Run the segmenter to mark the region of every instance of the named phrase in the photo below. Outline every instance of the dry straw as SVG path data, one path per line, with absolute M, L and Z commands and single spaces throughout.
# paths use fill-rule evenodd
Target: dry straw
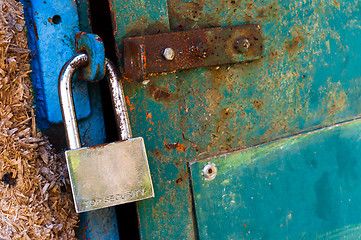
M 29 75 L 29 54 L 25 29 L 22 5 L 14 0 L 0 0 L 0 181 L 0 239 L 74 239 L 74 229 L 79 219 L 75 212 L 68 186 L 69 182 L 63 160 L 54 153 L 48 142 L 36 128 L 34 113 L 32 106 L 33 100 Z

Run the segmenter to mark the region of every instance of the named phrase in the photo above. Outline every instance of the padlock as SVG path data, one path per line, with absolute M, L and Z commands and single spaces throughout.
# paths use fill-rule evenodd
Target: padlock
M 122 88 L 120 78 L 120 74 L 115 66 L 108 59 L 106 62 L 107 76 L 112 96 L 113 105 L 117 123 L 119 137 L 121 141 L 101 145 L 93 147 L 87 147 L 81 148 L 81 142 L 76 118 L 72 93 L 71 81 L 73 76 L 76 71 L 87 64 L 89 60 L 87 54 L 78 54 L 65 64 L 59 76 L 59 95 L 69 150 L 65 153 L 75 206 L 77 213 L 98 209 L 154 197 L 154 192 L 143 138 L 139 137 L 135 138 L 131 138 L 131 134 L 127 112 Z

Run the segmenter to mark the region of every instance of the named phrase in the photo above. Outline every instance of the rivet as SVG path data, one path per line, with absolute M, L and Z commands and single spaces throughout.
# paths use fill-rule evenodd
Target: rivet
M 209 181 L 214 179 L 216 177 L 217 173 L 217 169 L 215 164 L 211 162 L 208 162 L 204 167 L 202 171 L 202 175 L 204 176 L 204 179 Z
M 163 56 L 166 60 L 170 61 L 174 59 L 175 55 L 175 51 L 171 48 L 165 48 L 163 51 Z
M 250 43 L 248 39 L 246 38 L 240 38 L 236 39 L 236 40 L 234 44 L 234 48 L 240 53 L 246 53 L 248 50 L 250 46 Z

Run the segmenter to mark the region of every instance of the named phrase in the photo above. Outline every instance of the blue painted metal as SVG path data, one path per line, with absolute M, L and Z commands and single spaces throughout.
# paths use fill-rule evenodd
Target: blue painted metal
M 70 59 L 74 53 L 74 39 L 75 33 L 79 32 L 79 24 L 76 5 L 73 1 L 57 1 L 51 0 L 49 1 L 31 1 L 31 8 L 28 9 L 28 14 L 32 19 L 27 22 L 31 25 L 30 29 L 34 31 L 32 38 L 31 49 L 36 56 L 36 59 L 39 63 L 37 71 L 33 72 L 32 76 L 34 87 L 37 92 L 41 92 L 36 97 L 36 107 L 41 109 L 38 113 L 38 117 L 44 121 L 39 122 L 40 126 L 50 126 L 45 122 L 54 123 L 61 123 L 62 119 L 57 89 L 57 77 L 59 74 L 63 63 Z M 74 96 L 78 119 L 82 119 L 88 117 L 90 113 L 90 108 L 87 85 L 81 81 L 74 81 Z
M 51 0 L 45 1 L 31 0 L 22 0 L 28 32 L 28 41 L 32 59 L 31 64 L 32 72 L 31 76 L 33 85 L 37 119 L 37 126 L 42 130 L 53 129 L 54 123 L 62 122 L 62 120 L 58 98 L 57 79 L 62 66 L 75 52 L 75 33 L 79 32 L 78 19 L 76 7 L 74 1 L 57 1 Z M 105 131 L 104 122 L 101 104 L 101 98 L 98 83 L 87 83 L 78 80 L 78 84 L 74 84 L 74 88 L 75 104 L 78 117 L 82 119 L 78 122 L 82 143 L 86 146 L 97 145 L 105 142 Z M 83 214 L 80 214 L 79 232 L 78 234 L 81 239 L 119 239 L 119 235 L 114 207 Z M 53 17 L 56 15 L 60 16 L 60 19 L 56 17 L 54 22 Z M 61 20 L 56 24 L 57 20 Z
M 98 81 L 102 79 L 105 75 L 105 55 L 104 44 L 102 40 L 98 35 L 82 32 L 75 34 L 76 51 L 79 53 L 86 53 L 89 57 L 89 65 L 79 71 L 79 78 L 89 81 Z
M 267 239 L 271 240 L 286 239 L 359 239 L 361 235 L 361 203 L 361 175 L 361 148 L 360 139 L 361 119 L 336 126 L 328 128 L 244 150 L 192 163 L 190 166 L 196 213 L 200 240 L 209 239 Z M 216 177 L 212 180 L 205 180 L 202 174 L 202 169 L 209 162 L 214 163 L 218 169 Z

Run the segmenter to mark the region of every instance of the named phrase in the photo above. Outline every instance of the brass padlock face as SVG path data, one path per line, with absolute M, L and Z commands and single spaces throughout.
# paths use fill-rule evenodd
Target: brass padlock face
M 103 208 L 125 203 L 132 202 L 154 197 L 154 192 L 149 169 L 143 138 L 139 137 L 120 142 L 117 142 L 91 147 L 69 150 L 65 152 L 75 205 L 77 213 Z

